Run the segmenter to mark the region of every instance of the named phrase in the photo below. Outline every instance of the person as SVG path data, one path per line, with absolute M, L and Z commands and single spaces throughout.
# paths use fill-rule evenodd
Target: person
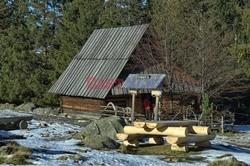
M 146 96 L 144 100 L 144 104 L 145 114 L 146 120 L 150 120 L 151 118 L 150 107 L 151 109 L 150 104 L 149 96 Z

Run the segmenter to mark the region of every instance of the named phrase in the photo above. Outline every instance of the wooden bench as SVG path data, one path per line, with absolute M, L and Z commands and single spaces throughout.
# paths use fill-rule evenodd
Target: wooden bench
M 17 112 L 9 110 L 1 110 L 0 113 L 0 124 L 1 126 L 10 125 L 14 125 L 15 127 L 15 129 L 26 129 L 28 125 L 27 121 L 29 121 L 33 119 L 33 115 L 28 114 L 24 113 Z

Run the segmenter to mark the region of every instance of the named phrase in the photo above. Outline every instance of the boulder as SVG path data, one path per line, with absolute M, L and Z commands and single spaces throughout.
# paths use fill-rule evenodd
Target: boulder
M 57 109 L 49 108 L 40 108 L 40 107 L 35 109 L 32 111 L 36 114 L 49 115 L 58 115 L 60 111 L 60 109 L 56 108 Z
M 91 123 L 84 128 L 81 132 L 74 135 L 73 138 L 81 140 L 86 138 L 88 136 L 101 134 L 100 133 L 98 126 L 97 127 L 96 123 L 93 122 Z
M 113 140 L 116 139 L 116 134 L 119 133 L 123 132 L 123 127 L 125 126 L 125 122 L 122 118 L 113 116 L 113 117 L 102 118 L 94 121 L 92 122 L 84 128 L 81 132 L 74 135 L 73 138 L 82 140 L 80 144 L 94 149 L 102 149 L 106 148 L 111 149 L 115 149 L 119 147 L 119 143 Z
M 30 102 L 31 103 L 25 103 L 20 105 L 15 108 L 17 110 L 19 110 L 27 112 L 31 112 L 36 108 L 35 104 Z
M 98 127 L 101 135 L 103 135 L 107 136 L 112 139 L 116 139 L 116 134 L 118 133 L 115 126 L 113 124 L 110 119 L 106 118 L 102 119 L 98 120 L 100 121 L 96 121 L 96 124 Z
M 87 137 L 82 141 L 82 145 L 86 146 L 87 147 L 91 147 L 89 148 L 100 150 L 105 148 L 112 149 L 117 149 L 119 147 L 119 143 L 116 142 L 107 136 L 103 135 L 92 135 Z
M 119 117 L 114 116 L 112 117 L 102 118 L 94 121 L 92 122 L 84 128 L 81 132 L 76 134 L 74 137 L 74 138 L 78 139 L 82 139 L 88 136 L 93 135 L 102 135 L 107 136 L 112 139 L 116 139 L 116 135 L 117 133 L 121 133 L 123 132 L 123 128 L 125 125 L 125 123 L 123 119 Z
M 9 109 L 7 110 L 12 110 L 16 107 L 15 106 L 14 104 L 4 103 L 6 104 L 0 104 L 0 110 L 4 110 Z
M 210 166 L 216 166 L 220 165 L 229 166 L 247 166 L 247 164 L 241 161 L 239 161 L 233 156 L 229 156 L 231 157 L 223 157 L 223 159 L 219 159 L 212 162 L 207 165 Z

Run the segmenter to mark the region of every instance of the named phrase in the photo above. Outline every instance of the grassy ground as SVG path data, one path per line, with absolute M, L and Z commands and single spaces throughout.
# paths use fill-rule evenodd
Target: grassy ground
M 6 142 L 8 143 L 4 143 L 0 148 L 0 164 L 8 164 L 19 165 L 23 165 L 32 164 L 28 162 L 25 160 L 28 159 L 31 157 L 31 149 L 27 148 L 21 146 L 16 143 L 12 142 Z
M 126 147 L 122 145 L 120 147 L 119 151 L 122 153 L 126 153 L 140 155 L 162 155 L 165 157 L 161 158 L 165 161 L 172 162 L 186 162 L 201 161 L 205 161 L 206 159 L 206 158 L 199 156 L 194 156 L 200 154 L 201 154 L 202 148 L 199 148 L 195 146 L 190 146 L 189 148 L 189 152 L 186 152 L 172 151 L 170 145 L 150 145 L 144 144 L 146 145 L 140 145 L 140 147 L 138 149 Z

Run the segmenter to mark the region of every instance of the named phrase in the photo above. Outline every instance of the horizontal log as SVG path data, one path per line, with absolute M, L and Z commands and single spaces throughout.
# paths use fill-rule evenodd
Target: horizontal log
M 186 137 L 188 134 L 188 129 L 185 127 L 165 127 L 157 129 L 158 128 L 153 129 L 143 128 L 139 128 L 132 126 L 125 126 L 124 129 L 124 133 L 129 134 L 136 134 L 153 135 L 157 135 L 166 136 L 168 135 L 180 137 Z
M 196 125 L 198 124 L 198 121 L 149 121 L 151 122 L 146 122 L 146 126 L 151 129 L 165 127 L 184 127 Z
M 189 128 L 188 126 L 189 133 L 193 134 L 204 135 L 209 135 L 211 133 L 210 128 L 211 127 L 203 126 L 190 126 Z
M 146 138 L 157 137 L 157 135 L 152 135 L 138 134 L 129 134 L 121 133 L 117 133 L 116 136 L 117 139 L 121 141 L 129 140 L 138 139 L 142 139 Z
M 214 139 L 216 135 L 212 134 L 214 135 L 192 135 L 185 137 L 180 137 L 168 136 L 166 137 L 166 141 L 170 144 L 175 144 L 190 143 L 195 143 L 207 141 Z
M 129 136 L 128 134 L 122 133 L 117 133 L 116 136 L 117 139 L 121 141 L 123 141 L 128 140 Z M 132 136 L 134 135 L 129 135 Z
M 134 122 L 133 125 L 138 128 L 144 128 L 146 126 L 146 122 Z
M 195 143 L 196 146 L 206 148 L 210 148 L 211 146 L 211 142 L 209 141 L 205 141 L 203 142 L 199 142 Z

